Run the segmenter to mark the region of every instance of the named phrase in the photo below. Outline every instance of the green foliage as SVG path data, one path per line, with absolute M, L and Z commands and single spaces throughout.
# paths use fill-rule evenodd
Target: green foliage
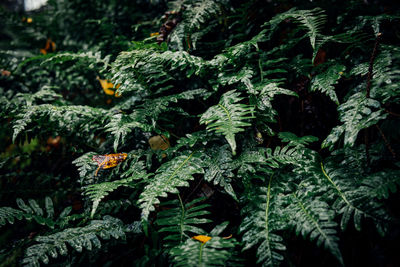
M 223 228 L 220 225 L 213 229 L 210 234 L 211 239 L 204 243 L 194 240 L 188 238 L 185 242 L 171 250 L 171 255 L 176 266 L 227 266 L 225 265 L 235 266 L 234 249 L 237 243 L 235 239 L 233 238 L 225 240 L 225 239 L 217 236 L 222 229 L 226 227 L 226 223 L 223 223 Z
M 278 24 L 283 21 L 290 18 L 294 19 L 298 23 L 307 30 L 307 36 L 309 37 L 312 48 L 315 50 L 317 37 L 321 34 L 321 29 L 323 25 L 326 21 L 326 16 L 321 8 L 317 8 L 310 10 L 296 10 L 296 7 L 288 11 L 278 15 L 271 19 L 268 23 L 273 28 L 277 27 Z
M 353 146 L 355 143 L 359 132 L 364 129 L 376 124 L 381 120 L 386 118 L 388 114 L 384 114 L 379 101 L 366 97 L 364 93 L 360 92 L 354 94 L 344 103 L 339 106 L 338 109 L 340 120 L 343 124 L 333 128 L 331 133 L 323 142 L 322 146 L 332 148 L 334 144 L 338 142 L 340 137 L 344 134 L 344 146 Z
M 125 231 L 127 231 L 123 226 L 121 220 L 106 215 L 102 220 L 92 220 L 89 225 L 83 227 L 69 228 L 57 233 L 45 236 L 39 236 L 34 239 L 39 243 L 28 247 L 25 254 L 25 257 L 22 262 L 25 266 L 39 266 L 39 260 L 45 264 L 49 263 L 49 256 L 56 259 L 59 255 L 64 256 L 68 254 L 67 244 L 69 245 L 78 252 L 82 252 L 83 249 L 91 250 L 101 248 L 101 243 L 98 237 L 107 240 L 111 238 L 120 239 L 126 239 Z
M 239 132 L 244 131 L 243 127 L 249 126 L 252 124 L 243 121 L 254 117 L 249 114 L 253 114 L 253 107 L 243 104 L 237 103 L 244 99 L 240 97 L 240 94 L 234 91 L 230 91 L 222 95 L 218 104 L 209 108 L 200 118 L 200 123 L 206 124 L 208 130 L 212 130 L 218 133 L 222 133 L 225 137 L 229 144 L 232 150 L 232 154 L 235 155 L 236 153 L 236 147 L 235 134 Z
M 342 75 L 344 70 L 345 70 L 345 66 L 338 64 L 337 65 L 333 65 L 328 67 L 328 69 L 324 72 L 319 74 L 314 77 L 312 82 L 311 91 L 320 91 L 326 94 L 333 101 L 337 104 L 339 104 L 337 96 L 332 85 L 336 84 L 338 80 L 341 76 Z
M 105 182 L 94 184 L 88 185 L 85 189 L 85 195 L 89 196 L 90 199 L 93 203 L 91 214 L 91 217 L 93 217 L 99 204 L 101 200 L 105 197 L 111 192 L 117 189 L 118 187 L 123 186 L 134 187 L 133 181 L 141 179 L 146 179 L 148 176 L 144 170 L 143 162 L 139 162 L 131 165 L 129 171 L 129 177 L 123 179 L 117 180 L 110 182 Z M 123 174 L 126 175 L 126 173 Z
M 37 223 L 41 225 L 45 225 L 52 229 L 57 225 L 62 225 L 66 216 L 72 211 L 71 207 L 65 208 L 57 220 L 54 216 L 54 211 L 53 202 L 51 198 L 47 197 L 45 199 L 45 210 L 47 214 L 45 217 L 43 210 L 35 200 L 31 199 L 28 200 L 29 205 L 26 204 L 22 199 L 18 198 L 16 199 L 17 204 L 20 209 L 16 209 L 9 207 L 0 207 L 0 227 L 7 223 L 14 224 L 16 218 L 19 220 L 26 219 L 28 222 L 33 220 Z
M 203 217 L 211 213 L 205 209 L 210 206 L 207 204 L 198 204 L 205 200 L 204 198 L 199 198 L 185 204 L 183 204 L 182 200 L 178 194 L 179 199 L 163 203 L 162 207 L 166 209 L 158 212 L 157 216 L 156 225 L 160 228 L 159 232 L 168 234 L 164 237 L 164 241 L 167 247 L 174 247 L 183 243 L 188 238 L 190 233 L 193 235 L 198 234 L 205 234 L 204 230 L 198 227 L 202 224 L 212 221 Z
M 150 212 L 154 210 L 154 205 L 160 203 L 159 197 L 166 197 L 168 193 L 173 193 L 175 194 L 179 192 L 177 187 L 188 186 L 188 181 L 194 179 L 193 174 L 204 173 L 201 160 L 198 153 L 192 152 L 191 154 L 179 156 L 165 163 L 158 168 L 153 178 L 149 179 L 149 182 L 144 189 L 139 198 L 140 206 L 142 210 L 142 219 L 147 220 Z
M 302 266 L 314 263 L 359 266 L 400 266 L 392 247 L 398 242 L 400 166 L 398 159 L 400 152 L 400 89 L 399 4 L 379 1 L 337 0 L 334 5 L 325 1 L 264 1 L 200 0 L 106 1 L 58 0 L 49 2 L 42 9 L 30 12 L 15 12 L 0 3 L 0 117 L 2 121 L 0 128 L 0 227 L 0 265 L 115 266 Z
M 279 186 L 274 185 L 275 182 L 272 174 L 268 180 L 267 187 L 261 187 L 256 191 L 251 193 L 249 197 L 249 204 L 242 209 L 242 216 L 244 217 L 239 230 L 243 233 L 243 239 L 244 245 L 243 250 L 247 250 L 256 246 L 257 258 L 257 263 L 266 266 L 278 266 L 283 259 L 282 253 L 286 248 L 282 241 L 283 239 L 279 232 L 281 230 L 285 227 L 282 212 L 282 204 L 279 195 Z
M 335 215 L 334 211 L 330 210 L 328 204 L 318 199 L 314 199 L 310 200 L 306 194 L 299 196 L 292 194 L 292 204 L 287 209 L 290 214 L 290 220 L 293 222 L 297 235 L 301 234 L 305 238 L 309 238 L 313 242 L 315 240 L 318 246 L 323 246 L 333 254 L 337 258 L 341 265 L 343 265 L 343 259 L 338 244 L 338 240 L 336 228 L 337 228 L 337 223 L 333 220 Z

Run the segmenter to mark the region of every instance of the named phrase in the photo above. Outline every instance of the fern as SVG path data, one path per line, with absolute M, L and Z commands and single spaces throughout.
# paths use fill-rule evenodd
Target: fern
M 171 255 L 176 266 L 227 266 L 225 265 L 235 266 L 234 251 L 233 250 L 237 243 L 234 238 L 226 239 L 217 236 L 228 225 L 224 222 L 223 224 L 215 227 L 210 234 L 211 239 L 204 243 L 192 239 L 188 239 L 183 243 L 181 245 L 171 249 Z
M 283 243 L 283 239 L 278 232 L 284 228 L 284 220 L 282 214 L 282 208 L 278 193 L 280 190 L 274 180 L 275 179 L 272 174 L 268 180 L 267 187 L 261 187 L 250 195 L 248 203 L 242 210 L 242 214 L 244 217 L 240 226 L 240 231 L 243 235 L 242 240 L 245 244 L 242 250 L 246 250 L 255 246 L 257 246 L 257 263 L 263 266 L 278 266 L 283 259 L 282 252 L 287 249 Z
M 329 67 L 326 71 L 315 76 L 313 79 L 311 87 L 311 91 L 321 91 L 321 92 L 326 94 L 329 98 L 337 104 L 339 105 L 339 101 L 337 96 L 335 92 L 335 88 L 333 86 L 339 80 L 345 69 L 345 66 L 338 64 Z
M 21 114 L 15 122 L 13 126 L 14 131 L 13 136 L 13 140 L 15 140 L 21 131 L 25 130 L 28 125 L 33 121 L 46 121 L 47 124 L 53 124 L 57 125 L 59 129 L 64 131 L 65 133 L 72 132 L 76 133 L 77 137 L 83 134 L 93 134 L 93 131 L 100 128 L 105 119 L 108 119 L 108 115 L 106 110 L 84 106 L 58 106 L 47 104 L 40 105 L 34 106 L 26 108 L 26 113 Z
M 83 227 L 69 228 L 57 233 L 45 236 L 39 236 L 34 239 L 39 243 L 28 247 L 25 253 L 25 257 L 22 261 L 23 266 L 40 266 L 39 260 L 47 265 L 50 261 L 49 256 L 56 259 L 59 255 L 64 256 L 68 254 L 67 243 L 78 252 L 82 252 L 83 248 L 90 250 L 101 247 L 101 243 L 98 237 L 107 240 L 112 237 L 116 239 L 126 239 L 125 230 L 121 221 L 110 216 L 104 216 L 103 220 L 92 220 L 89 225 Z
M 28 200 L 29 206 L 21 199 L 17 198 L 16 202 L 20 210 L 9 207 L 0 207 L 0 226 L 4 226 L 7 222 L 13 224 L 17 218 L 19 220 L 25 219 L 29 221 L 33 220 L 37 223 L 41 225 L 45 225 L 52 229 L 54 229 L 56 225 L 62 225 L 64 218 L 72 211 L 71 207 L 67 207 L 60 215 L 58 219 L 54 218 L 54 213 L 53 202 L 51 198 L 47 197 L 45 199 L 45 209 L 48 216 L 44 216 L 44 212 L 42 208 L 38 204 L 35 200 L 31 199 Z
M 379 199 L 388 199 L 391 194 L 396 193 L 398 188 L 400 184 L 400 174 L 398 170 L 384 170 L 384 171 L 373 173 L 364 179 L 362 183 L 369 188 L 371 196 L 375 197 Z
M 74 160 L 72 163 L 75 164 L 78 168 L 80 178 L 80 182 L 81 184 L 86 183 L 91 183 L 89 182 L 93 179 L 87 179 L 88 175 L 87 175 L 91 170 L 94 173 L 97 167 L 96 161 L 95 163 L 92 159 L 92 157 L 97 153 L 93 152 L 89 152 Z
M 212 19 L 216 19 L 221 10 L 221 6 L 223 1 L 197 0 L 195 1 L 184 1 L 186 5 L 183 14 L 183 19 L 176 27 L 171 34 L 170 41 L 170 46 L 178 48 L 180 51 L 184 50 L 187 36 L 192 35 L 192 44 L 188 43 L 187 46 L 193 46 L 196 50 L 196 40 L 197 38 L 193 38 L 193 36 L 202 32 L 201 29 L 208 22 Z M 182 11 L 182 2 L 180 5 Z
M 227 150 L 225 145 L 225 148 L 221 148 L 215 149 L 208 151 L 210 152 L 205 161 L 205 167 L 207 168 L 204 175 L 204 179 L 209 182 L 220 185 L 225 191 L 228 194 L 237 201 L 238 199 L 234 190 L 231 183 L 234 176 L 232 169 L 233 161 L 231 157 L 232 154 Z
M 370 188 L 360 185 L 356 186 L 352 185 L 352 180 L 348 178 L 349 173 L 344 173 L 341 169 L 335 170 L 327 169 L 321 161 L 321 166 L 322 174 L 319 179 L 322 182 L 328 186 L 327 193 L 329 195 L 329 199 L 334 199 L 335 201 L 333 207 L 339 215 L 341 213 L 341 220 L 340 225 L 342 230 L 346 229 L 350 219 L 353 217 L 354 226 L 359 232 L 361 229 L 361 222 L 363 218 L 370 218 L 374 221 L 377 228 L 382 234 L 385 230 L 385 225 L 390 220 L 382 206 L 382 203 L 375 201 L 370 193 Z M 347 176 L 347 180 L 342 178 Z
M 226 93 L 220 98 L 219 104 L 211 107 L 201 116 L 200 121 L 201 124 L 206 124 L 208 130 L 212 130 L 223 134 L 231 147 L 233 156 L 236 154 L 236 147 L 235 134 L 239 132 L 243 131 L 243 127 L 252 125 L 244 121 L 245 120 L 253 118 L 253 116 L 248 114 L 253 114 L 253 107 L 243 104 L 237 103 L 242 100 L 239 93 L 234 90 Z
M 142 210 L 142 219 L 147 220 L 150 212 L 155 210 L 154 205 L 160 203 L 159 197 L 166 197 L 168 193 L 179 193 L 177 187 L 188 186 L 188 180 L 192 180 L 194 179 L 193 175 L 197 173 L 204 173 L 201 160 L 198 153 L 192 152 L 191 154 L 179 156 L 163 164 L 156 172 L 155 176 L 151 179 L 149 179 L 149 184 L 144 189 L 139 198 L 139 203 Z
M 359 131 L 369 127 L 377 123 L 381 120 L 386 118 L 388 114 L 384 114 L 381 108 L 379 101 L 367 97 L 361 92 L 352 95 L 346 102 L 340 105 L 338 109 L 340 118 L 340 120 L 343 124 L 333 128 L 331 134 L 322 142 L 322 147 L 328 147 L 332 149 L 334 144 L 339 141 L 339 139 L 344 133 L 344 146 L 352 146 L 355 144 Z
M 343 265 L 343 259 L 338 244 L 337 230 L 336 232 L 337 223 L 333 220 L 335 215 L 334 211 L 332 211 L 327 203 L 318 199 L 309 200 L 311 199 L 305 194 L 298 195 L 294 193 L 291 196 L 293 203 L 286 208 L 291 219 L 290 220 L 295 228 L 297 235 L 301 234 L 305 238 L 309 237 L 311 241 L 315 240 L 318 246 L 322 246 L 333 254 L 338 260 L 341 265 Z
M 329 259 L 339 265 L 397 264 L 391 252 L 394 243 L 376 235 L 371 227 L 395 240 L 399 237 L 396 231 L 399 187 L 399 150 L 400 50 L 396 24 L 400 14 L 396 4 L 385 1 L 340 1 L 340 5 L 327 5 L 326 1 L 235 1 L 228 0 L 114 1 L 57 0 L 47 2 L 47 6 L 33 12 L 14 11 L 1 7 L 0 48 L 0 146 L 0 202 L 5 203 L 0 209 L 1 266 L 53 264 L 63 266 L 106 265 L 169 266 L 304 265 Z M 351 246 L 359 247 L 359 234 L 364 241 L 380 248 L 371 254 L 362 249 L 353 250 L 355 262 L 346 256 Z M 115 90 L 103 91 L 99 79 L 106 79 Z M 108 155 L 104 165 L 96 161 L 103 155 Z M 155 144 L 155 139 L 164 139 L 162 148 Z M 305 253 L 298 247 L 314 245 Z M 122 152 L 114 162 L 110 154 Z M 48 196 L 40 201 L 31 200 L 41 195 Z M 112 236 L 119 240 L 102 242 Z M 354 227 L 359 233 L 345 229 Z
M 288 11 L 280 14 L 271 19 L 268 23 L 273 30 L 281 22 L 287 19 L 292 18 L 297 22 L 301 24 L 303 27 L 307 29 L 307 34 L 310 40 L 311 45 L 314 51 L 315 50 L 316 44 L 317 39 L 321 33 L 321 29 L 323 25 L 326 21 L 326 16 L 321 8 L 317 8 L 310 10 L 296 10 L 296 8 L 293 8 Z
M 69 62 L 67 61 L 75 60 L 80 61 L 81 64 L 85 64 L 86 66 L 91 69 L 99 69 L 99 72 L 105 72 L 109 66 L 110 56 L 111 55 L 109 55 L 104 58 L 101 57 L 101 53 L 100 51 L 96 52 L 90 51 L 89 52 L 79 53 L 60 53 L 50 57 L 45 60 L 40 64 L 44 65 L 62 63 Z M 103 66 L 100 68 L 101 64 Z M 90 65 L 86 65 L 88 63 Z
M 140 118 L 144 121 L 144 118 L 140 116 L 135 113 L 129 115 L 121 114 L 116 114 L 111 117 L 109 123 L 105 126 L 106 132 L 110 132 L 114 139 L 113 147 L 115 152 L 117 152 L 120 143 L 124 143 L 127 136 L 136 128 L 141 129 L 145 131 L 150 131 L 154 128 L 152 126 L 145 123 L 146 122 L 140 122 Z
M 179 195 L 178 196 L 179 200 L 174 200 L 163 203 L 162 208 L 166 209 L 157 213 L 157 219 L 155 223 L 159 228 L 159 232 L 168 234 L 164 238 L 164 240 L 166 247 L 173 247 L 183 243 L 189 236 L 189 234 L 205 234 L 205 231 L 198 227 L 202 224 L 211 222 L 211 220 L 203 217 L 211 213 L 205 209 L 209 207 L 209 205 L 200 203 L 206 199 L 202 198 L 196 199 L 188 203 L 184 203 Z
M 133 181 L 141 179 L 145 180 L 148 176 L 144 170 L 143 162 L 139 162 L 131 165 L 129 171 L 130 177 L 123 179 L 117 180 L 110 182 L 105 182 L 96 184 L 92 184 L 85 187 L 85 195 L 87 195 L 93 203 L 92 208 L 91 215 L 92 219 L 101 200 L 111 192 L 115 190 L 121 186 L 133 187 L 134 185 L 132 183 Z

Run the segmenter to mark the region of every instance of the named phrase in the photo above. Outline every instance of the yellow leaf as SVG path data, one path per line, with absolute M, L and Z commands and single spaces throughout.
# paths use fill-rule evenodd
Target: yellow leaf
M 159 32 L 153 32 L 155 33 L 151 33 L 150 36 L 151 37 L 159 35 Z
M 98 168 L 96 171 L 95 175 L 97 176 L 99 169 L 106 169 L 111 168 L 117 166 L 120 162 L 124 161 L 127 157 L 127 153 L 116 153 L 116 154 L 96 155 L 95 154 L 92 158 L 92 160 L 97 162 L 98 166 Z
M 112 89 L 111 91 L 110 88 L 114 88 L 114 84 L 105 79 L 100 79 L 98 76 L 97 79 L 100 83 L 103 90 L 107 95 L 115 95 L 115 97 L 121 97 L 121 94 L 115 94 L 115 93 Z M 120 86 L 120 84 L 117 84 L 115 87 L 117 90 Z
M 26 21 L 28 22 L 26 23 L 32 23 L 33 21 L 33 19 L 29 17 L 29 19 L 28 17 Z
M 198 236 L 194 236 L 191 238 L 199 241 L 203 243 L 203 244 L 207 242 L 213 238 L 208 236 L 202 235 L 196 235 Z

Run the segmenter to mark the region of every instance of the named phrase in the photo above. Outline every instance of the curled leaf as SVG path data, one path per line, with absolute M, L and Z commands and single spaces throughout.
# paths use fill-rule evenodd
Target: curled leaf
M 95 78 L 99 81 L 104 92 L 108 95 L 115 95 L 115 97 L 121 97 L 121 94 L 117 93 L 113 90 L 110 90 L 113 88 L 118 89 L 120 85 L 121 84 L 117 84 L 114 88 L 114 84 L 109 81 L 110 80 L 104 79 L 100 79 L 99 77 Z
M 196 235 L 198 236 L 193 236 L 192 239 L 202 242 L 204 244 L 213 238 L 208 236 L 202 235 Z
M 55 42 L 53 42 L 49 37 L 46 42 L 45 48 L 40 49 L 40 52 L 44 55 L 45 55 L 49 52 L 54 52 L 56 48 Z
M 116 153 L 116 154 L 96 155 L 95 154 L 92 158 L 92 160 L 97 162 L 98 166 L 98 168 L 95 174 L 96 176 L 99 170 L 100 169 L 106 169 L 111 168 L 116 166 L 127 158 L 127 154 L 125 153 Z

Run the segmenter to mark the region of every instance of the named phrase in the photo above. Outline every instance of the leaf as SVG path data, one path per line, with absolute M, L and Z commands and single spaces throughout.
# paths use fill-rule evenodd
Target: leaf
M 366 97 L 364 93 L 359 92 L 354 94 L 344 103 L 340 105 L 338 109 L 340 120 L 343 124 L 333 128 L 331 134 L 322 142 L 322 149 L 327 147 L 332 151 L 334 143 L 338 142 L 340 137 L 344 134 L 344 146 L 352 147 L 355 143 L 359 132 L 363 129 L 367 128 L 377 123 L 381 120 L 386 118 L 388 114 L 384 114 L 379 101 Z
M 178 156 L 163 164 L 156 172 L 154 177 L 149 180 L 149 184 L 145 187 L 139 198 L 139 204 L 142 211 L 142 219 L 147 221 L 150 212 L 155 210 L 154 205 L 160 203 L 159 198 L 167 196 L 167 193 L 173 193 L 175 194 L 179 192 L 177 187 L 188 186 L 188 180 L 192 180 L 194 179 L 193 175 L 197 173 L 204 173 L 201 160 L 199 154 L 193 152 L 187 156 Z
M 341 77 L 345 68 L 345 66 L 340 64 L 335 64 L 331 66 L 326 70 L 326 71 L 316 75 L 311 82 L 311 91 L 320 91 L 328 96 L 333 101 L 338 105 L 339 105 L 339 101 L 335 92 L 335 87 L 332 86 L 336 84 Z
M 239 132 L 244 131 L 243 127 L 250 126 L 252 125 L 244 120 L 250 119 L 255 117 L 248 114 L 253 114 L 254 108 L 250 106 L 243 104 L 237 104 L 244 98 L 238 97 L 241 95 L 234 90 L 224 93 L 220 99 L 219 104 L 211 107 L 201 116 L 200 121 L 201 124 L 206 124 L 207 130 L 212 130 L 218 133 L 222 133 L 225 137 L 231 147 L 233 156 L 236 154 L 236 147 L 235 134 Z

